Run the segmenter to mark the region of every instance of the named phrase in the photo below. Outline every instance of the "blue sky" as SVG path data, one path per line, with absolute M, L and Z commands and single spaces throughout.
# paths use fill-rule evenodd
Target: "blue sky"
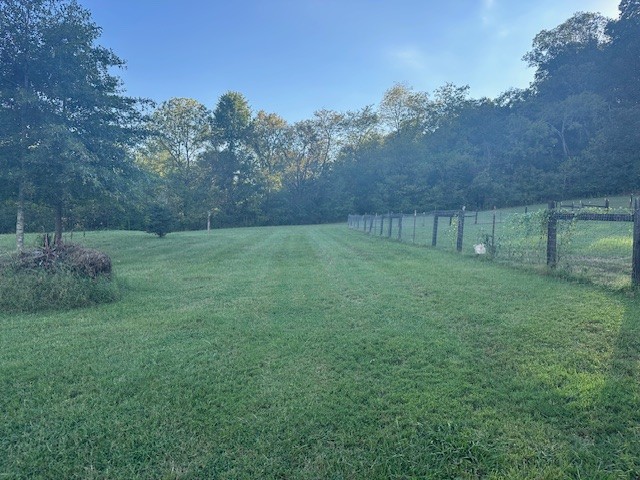
M 447 82 L 470 86 L 471 97 L 494 97 L 511 87 L 527 87 L 534 74 L 520 58 L 530 49 L 533 38 L 539 31 L 557 26 L 577 11 L 596 11 L 610 17 L 617 17 L 617 0 L 244 0 L 78 0 L 92 12 L 94 21 L 104 29 L 100 44 L 111 49 L 127 63 L 127 69 L 119 72 L 128 95 L 150 98 L 158 102 L 174 97 L 191 97 L 212 109 L 222 94 L 230 90 L 242 92 L 253 109 L 277 113 L 290 122 L 310 118 L 315 110 L 323 108 L 345 111 L 378 104 L 384 92 L 396 82 L 403 82 L 418 90 L 431 91 Z

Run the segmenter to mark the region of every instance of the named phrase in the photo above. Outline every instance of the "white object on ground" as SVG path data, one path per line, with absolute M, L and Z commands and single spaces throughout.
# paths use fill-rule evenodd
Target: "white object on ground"
M 473 245 L 475 253 L 480 255 L 481 254 L 486 254 L 486 249 L 485 245 L 481 243 L 482 244 L 479 244 Z

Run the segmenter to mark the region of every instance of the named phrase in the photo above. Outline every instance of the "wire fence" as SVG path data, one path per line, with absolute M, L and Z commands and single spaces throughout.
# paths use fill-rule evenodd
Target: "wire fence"
M 638 200 L 631 198 L 630 204 L 613 205 L 608 200 L 598 203 L 561 203 L 517 209 L 470 212 L 464 209 L 447 211 L 415 212 L 411 214 L 391 213 L 380 215 L 350 215 L 348 219 L 349 228 L 368 234 L 408 243 L 480 257 L 505 264 L 547 272 L 551 270 L 571 277 L 617 288 L 640 284 L 640 216 L 636 215 Z

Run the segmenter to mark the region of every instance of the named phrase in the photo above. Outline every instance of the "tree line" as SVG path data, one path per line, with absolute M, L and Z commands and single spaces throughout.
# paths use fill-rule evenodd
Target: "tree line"
M 211 109 L 191 98 L 173 98 L 158 105 L 125 96 L 122 83 L 110 72 L 124 63 L 112 52 L 96 44 L 100 32 L 87 11 L 72 0 L 1 0 L 0 5 L 0 227 L 1 231 L 54 229 L 58 238 L 64 228 L 115 228 L 146 229 L 155 222 L 167 229 L 202 229 L 208 222 L 215 227 L 330 222 L 345 219 L 347 214 L 455 208 L 487 208 L 566 198 L 636 192 L 640 178 L 640 0 L 621 0 L 618 19 L 609 19 L 595 13 L 579 12 L 554 29 L 540 31 L 523 60 L 535 69 L 535 79 L 527 89 L 511 89 L 494 98 L 470 99 L 467 86 L 446 84 L 430 92 L 418 91 L 403 83 L 391 86 L 378 104 L 351 111 L 317 110 L 310 119 L 288 124 L 279 114 L 253 110 L 241 92 L 226 92 Z

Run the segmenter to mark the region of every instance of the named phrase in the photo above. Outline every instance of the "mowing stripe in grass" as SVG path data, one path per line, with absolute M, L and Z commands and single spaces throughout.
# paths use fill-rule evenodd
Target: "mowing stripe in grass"
M 639 331 L 637 300 L 618 294 L 508 269 L 487 262 L 364 236 L 341 225 L 226 230 L 172 234 L 163 239 L 130 232 L 88 232 L 85 242 L 110 253 L 118 276 L 129 289 L 118 303 L 69 312 L 34 315 L 0 315 L 0 474 L 12 478 L 531 478 L 629 478 L 639 473 Z

